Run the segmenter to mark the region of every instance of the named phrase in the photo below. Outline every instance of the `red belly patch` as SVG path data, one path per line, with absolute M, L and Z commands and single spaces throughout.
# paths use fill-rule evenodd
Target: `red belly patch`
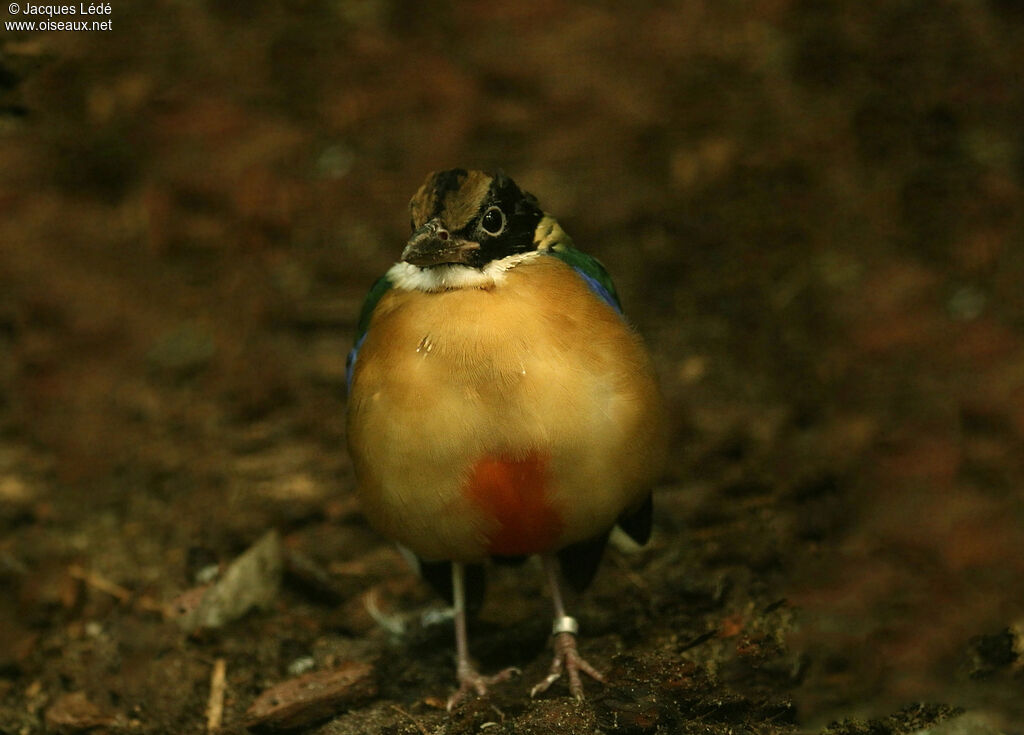
M 501 456 L 483 458 L 474 465 L 464 489 L 466 495 L 498 526 L 489 536 L 488 552 L 499 555 L 522 555 L 549 551 L 559 538 L 563 527 L 562 519 L 546 498 L 547 459 L 535 451 L 520 460 Z

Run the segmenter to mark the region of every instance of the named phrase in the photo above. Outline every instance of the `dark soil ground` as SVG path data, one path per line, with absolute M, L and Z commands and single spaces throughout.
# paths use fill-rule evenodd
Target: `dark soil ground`
M 0 32 L 0 732 L 204 732 L 218 668 L 224 672 L 222 729 L 242 733 L 255 698 L 277 683 L 359 661 L 373 672 L 299 731 L 325 733 L 967 733 L 1024 732 L 1024 91 L 1024 12 L 1011 0 L 653 2 L 484 1 L 110 2 L 109 33 Z M 424 614 L 441 606 L 358 514 L 344 442 L 344 359 L 366 287 L 397 257 L 408 233 L 407 200 L 429 170 L 458 166 L 502 167 L 558 216 L 580 246 L 604 259 L 656 360 L 671 418 L 671 463 L 656 496 L 656 537 L 640 552 L 613 546 L 592 590 L 571 604 L 582 624 L 581 650 L 609 676 L 578 705 L 560 683 L 534 701 L 526 693 L 547 670 L 549 613 L 537 566 L 498 570 L 471 641 L 485 671 L 516 664 L 524 675 L 448 716 L 441 708 L 453 685 L 451 622 Z M 283 541 L 283 585 L 266 606 L 218 629 L 187 635 L 173 618 L 213 565 L 229 563 L 273 528 Z

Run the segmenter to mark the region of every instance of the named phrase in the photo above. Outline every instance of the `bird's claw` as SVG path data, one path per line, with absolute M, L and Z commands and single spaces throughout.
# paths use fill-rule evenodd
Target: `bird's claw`
M 597 681 L 606 683 L 605 677 L 584 659 L 579 655 L 574 634 L 569 632 L 560 632 L 555 635 L 554 640 L 555 655 L 548 676 L 531 689 L 530 696 L 533 697 L 544 692 L 556 681 L 561 677 L 563 670 L 568 673 L 570 693 L 578 700 L 583 700 L 583 688 L 580 676 L 581 671 Z
M 448 700 L 446 709 L 449 713 L 469 695 L 474 692 L 479 696 L 485 696 L 489 686 L 504 682 L 522 673 L 517 667 L 510 667 L 503 670 L 494 675 L 488 676 L 482 675 L 470 666 L 460 667 L 458 672 L 459 688 Z

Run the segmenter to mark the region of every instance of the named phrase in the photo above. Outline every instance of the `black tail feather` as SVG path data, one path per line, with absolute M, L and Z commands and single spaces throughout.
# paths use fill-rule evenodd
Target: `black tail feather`
M 603 554 L 610 531 L 597 537 L 570 545 L 557 553 L 563 578 L 577 592 L 583 592 L 589 585 L 595 575 Z
M 653 494 L 649 493 L 641 505 L 623 514 L 618 520 L 618 524 L 628 536 L 641 545 L 646 544 L 651 535 L 652 529 L 653 503 Z

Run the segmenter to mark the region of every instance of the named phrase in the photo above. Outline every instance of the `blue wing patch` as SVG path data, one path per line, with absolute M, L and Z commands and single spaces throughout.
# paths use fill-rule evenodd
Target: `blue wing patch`
M 358 353 L 367 335 L 372 314 L 380 300 L 393 287 L 386 275 L 378 278 L 371 288 L 363 304 L 357 325 L 355 342 L 347 357 L 346 364 L 346 384 L 347 392 L 351 393 L 351 385 Z
M 559 242 L 543 252 L 562 261 L 574 269 L 596 295 L 605 303 L 614 309 L 620 316 L 624 315 L 613 281 L 604 266 L 595 258 L 573 247 L 569 243 Z
M 623 312 L 618 301 L 606 287 L 599 281 L 578 267 L 574 267 L 574 269 L 586 283 L 591 290 L 608 305 L 614 309 L 618 314 L 623 315 Z
M 367 334 L 365 331 L 358 339 L 348 354 L 346 362 L 346 391 L 351 394 L 352 379 L 359 350 L 365 340 Z

